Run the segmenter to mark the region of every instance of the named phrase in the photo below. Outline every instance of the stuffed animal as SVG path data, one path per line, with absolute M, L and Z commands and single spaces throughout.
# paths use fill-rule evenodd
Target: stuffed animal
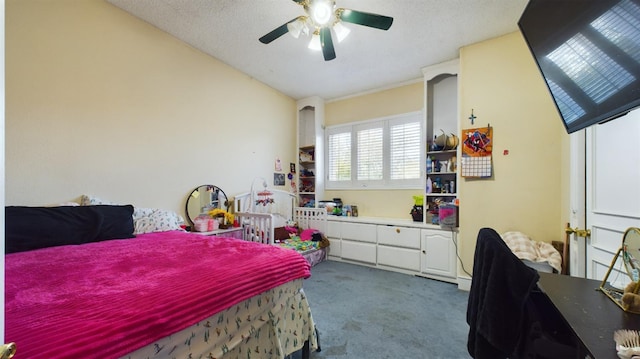
M 639 283 L 632 281 L 625 287 L 623 296 L 622 296 L 621 300 L 623 308 L 627 311 L 638 313 L 640 313 L 640 294 L 638 294 L 638 287 Z

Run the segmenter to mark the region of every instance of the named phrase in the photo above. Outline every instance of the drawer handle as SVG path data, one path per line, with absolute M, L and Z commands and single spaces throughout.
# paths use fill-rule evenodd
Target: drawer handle
M 400 233 L 400 229 L 398 228 L 396 228 L 396 233 Z

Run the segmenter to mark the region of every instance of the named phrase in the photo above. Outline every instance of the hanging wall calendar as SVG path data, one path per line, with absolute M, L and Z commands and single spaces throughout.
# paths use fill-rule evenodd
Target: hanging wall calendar
M 478 178 L 488 178 L 492 176 L 492 142 L 493 140 L 492 127 L 488 126 L 483 128 L 467 129 L 462 130 L 462 138 L 461 174 L 462 177 Z

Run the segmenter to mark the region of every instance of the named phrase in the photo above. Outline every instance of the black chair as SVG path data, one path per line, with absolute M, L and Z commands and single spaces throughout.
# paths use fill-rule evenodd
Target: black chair
M 495 230 L 488 228 L 484 228 L 479 231 L 475 250 L 472 282 L 469 296 L 466 319 L 470 327 L 467 346 L 470 355 L 477 359 L 522 358 L 567 358 L 576 357 L 577 351 L 569 338 L 571 337 L 559 321 L 553 320 L 554 315 L 545 304 L 545 295 L 536 287 L 539 276 L 537 271 L 527 266 L 514 255 Z

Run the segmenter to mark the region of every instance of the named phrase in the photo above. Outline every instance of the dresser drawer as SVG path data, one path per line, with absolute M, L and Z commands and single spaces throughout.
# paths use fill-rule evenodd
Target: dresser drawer
M 342 255 L 341 246 L 342 248 L 342 242 L 340 239 L 332 238 L 328 238 L 330 243 L 329 247 L 327 247 L 328 251 L 327 250 L 327 255 L 331 257 L 341 257 Z
M 333 238 L 341 238 L 341 225 L 342 223 L 331 221 L 327 221 L 327 231 L 325 234 L 328 238 L 332 239 Z
M 378 249 L 377 263 L 380 265 L 395 267 L 418 272 L 420 269 L 420 252 L 418 249 L 414 249 L 391 247 L 379 244 Z
M 376 245 L 371 243 L 358 242 L 346 240 L 342 240 L 341 253 L 342 259 L 352 260 L 374 264 L 376 263 Z
M 416 249 L 420 249 L 420 229 L 414 228 L 394 226 L 378 225 L 377 228 L 377 236 L 378 244 L 382 244 L 392 246 Z
M 344 240 L 350 240 L 355 241 L 372 243 L 376 243 L 376 225 L 367 224 L 351 223 L 341 223 L 341 238 Z

